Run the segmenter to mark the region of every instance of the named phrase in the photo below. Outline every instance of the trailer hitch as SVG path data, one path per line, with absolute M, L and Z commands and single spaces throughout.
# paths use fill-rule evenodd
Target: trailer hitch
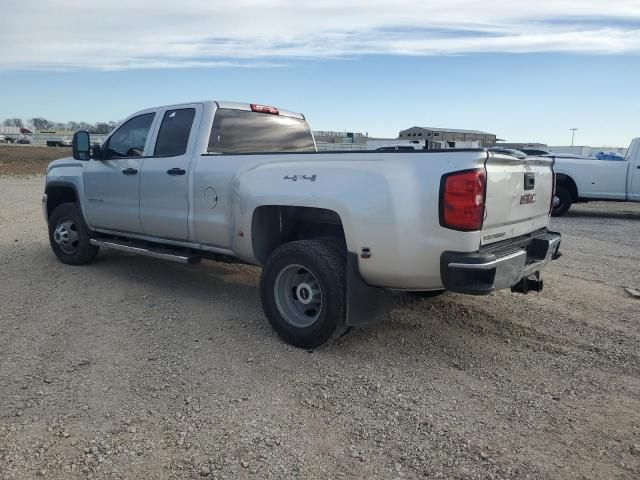
M 540 277 L 540 273 L 536 271 L 536 274 L 522 279 L 517 283 L 511 287 L 511 291 L 515 293 L 519 293 L 526 294 L 530 291 L 541 292 L 543 289 L 543 281 Z

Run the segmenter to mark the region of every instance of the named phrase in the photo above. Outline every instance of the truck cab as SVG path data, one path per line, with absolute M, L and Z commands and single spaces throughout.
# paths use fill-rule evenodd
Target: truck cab
M 636 202 L 640 201 L 640 138 L 636 138 L 631 143 L 626 156 L 623 161 L 617 160 L 560 156 L 555 158 L 556 186 L 553 215 L 558 216 L 564 215 L 570 208 L 573 203 L 582 203 L 590 201 L 627 201 Z

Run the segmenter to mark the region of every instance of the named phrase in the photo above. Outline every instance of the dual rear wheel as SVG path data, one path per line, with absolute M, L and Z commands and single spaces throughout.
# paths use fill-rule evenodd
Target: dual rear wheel
M 346 256 L 344 250 L 336 241 L 328 240 L 304 240 L 287 243 L 277 248 L 270 256 L 264 266 L 260 287 L 262 306 L 268 320 L 278 335 L 289 344 L 302 348 L 314 348 L 343 334 L 347 330 L 346 321 Z

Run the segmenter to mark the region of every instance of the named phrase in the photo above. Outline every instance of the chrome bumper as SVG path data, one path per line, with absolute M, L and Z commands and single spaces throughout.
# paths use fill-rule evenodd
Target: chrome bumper
M 524 293 L 530 289 L 541 290 L 542 282 L 539 278 L 541 272 L 548 263 L 560 256 L 559 249 L 561 238 L 559 233 L 544 230 L 527 237 L 521 237 L 517 239 L 473 253 L 444 252 L 441 259 L 441 272 L 443 283 L 446 289 L 461 293 L 480 295 L 489 293 L 496 290 L 509 288 Z

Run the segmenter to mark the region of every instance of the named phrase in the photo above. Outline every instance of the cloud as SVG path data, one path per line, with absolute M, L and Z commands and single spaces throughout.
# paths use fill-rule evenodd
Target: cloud
M 78 69 L 111 70 L 154 68 L 253 68 L 281 66 L 295 59 L 345 58 L 378 54 L 389 55 L 447 55 L 477 53 L 561 52 L 595 54 L 640 53 L 640 0 L 527 0 L 425 0 L 365 1 L 235 0 L 231 2 L 216 0 L 110 0 L 106 2 L 77 2 L 73 0 L 41 0 L 36 3 L 23 0 L 4 0 L 0 23 L 0 69 Z

